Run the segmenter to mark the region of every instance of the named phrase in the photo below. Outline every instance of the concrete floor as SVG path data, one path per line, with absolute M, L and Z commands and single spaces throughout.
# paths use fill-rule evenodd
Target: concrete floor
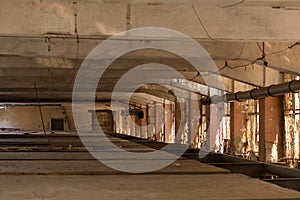
M 79 174 L 88 175 L 114 175 L 125 174 L 115 170 L 108 167 L 96 160 L 80 160 L 82 161 L 74 160 L 24 160 L 20 161 L 12 160 L 7 161 L 0 160 L 0 175 L 42 175 L 40 174 L 49 175 L 75 175 Z M 186 160 L 182 159 L 176 161 L 172 164 L 164 168 L 154 172 L 151 172 L 151 174 L 217 174 L 230 173 L 228 170 L 215 167 L 210 165 L 204 164 L 194 160 Z M 138 161 L 132 161 L 133 166 Z M 152 160 L 147 161 L 150 163 L 156 162 Z M 117 160 L 117 162 L 122 162 L 122 160 Z
M 239 174 L 215 174 L 213 175 L 113 175 L 91 176 L 51 176 L 37 175 L 31 176 L 25 175 L 21 176 L 11 175 L 4 175 L 0 176 L 0 199 L 7 200 L 80 200 L 86 199 L 91 200 L 152 200 L 156 199 L 167 200 L 178 200 L 187 199 L 191 200 L 208 199 L 247 199 L 251 200 L 258 199 L 262 200 L 271 199 L 300 199 L 300 193 L 298 192 L 278 187 L 278 186 L 247 177 Z
M 182 158 L 165 168 L 150 174 L 141 174 L 137 175 L 125 174 L 109 168 L 95 160 L 87 151 L 46 151 L 40 152 L 35 143 L 31 146 L 23 146 L 21 141 L 21 145 L 13 146 L 14 150 L 0 152 L 0 200 L 81 200 L 85 199 L 90 200 L 155 200 L 159 199 L 164 200 L 223 199 L 246 199 L 250 200 L 258 199 L 262 200 L 271 199 L 300 199 L 300 192 L 284 188 L 240 174 L 232 174 L 230 171 L 189 159 Z M 135 143 L 127 141 L 127 148 L 132 148 L 138 146 Z M 148 149 L 142 145 L 138 145 L 139 150 Z M 38 151 L 32 153 L 33 147 Z M 119 139 L 123 144 L 126 141 Z M 70 144 L 75 141 L 69 140 Z M 5 141 L 3 145 L 8 145 Z
M 181 159 L 167 167 L 151 174 L 129 175 L 118 172 L 107 167 L 95 160 L 28 160 L 0 160 L 0 199 L 7 200 L 64 200 L 68 199 L 77 200 L 87 199 L 92 200 L 120 200 L 149 199 L 153 200 L 160 199 L 164 200 L 189 199 L 274 199 L 300 199 L 300 192 L 287 189 L 239 174 L 232 174 L 227 170 L 208 165 L 194 160 Z M 29 158 L 39 157 L 44 153 L 46 158 L 54 156 L 56 154 L 44 152 L 32 153 L 26 152 Z M 0 155 L 4 156 L 7 152 L 2 152 Z

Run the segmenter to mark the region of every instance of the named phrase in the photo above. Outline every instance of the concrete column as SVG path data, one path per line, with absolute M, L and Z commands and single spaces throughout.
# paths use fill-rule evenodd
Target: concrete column
M 165 108 L 166 103 L 164 102 L 166 102 L 165 98 L 163 102 L 162 119 L 162 124 L 163 122 L 162 131 L 162 138 L 163 136 L 162 141 L 165 142 L 166 142 L 166 121 L 165 123 L 166 117 L 166 106 Z
M 205 148 L 206 150 L 210 150 L 211 149 L 211 145 L 210 141 L 211 139 L 210 134 L 211 132 L 210 127 L 211 129 L 210 124 L 210 116 L 211 118 L 210 114 L 211 112 L 210 105 L 206 105 L 205 107 L 206 111 L 205 114 L 206 112 L 206 127 L 207 129 L 205 141 Z
M 189 108 L 188 101 L 184 100 L 186 99 L 181 99 L 181 100 L 180 104 L 179 102 L 176 103 L 175 114 L 176 118 L 175 122 L 176 126 L 175 128 L 177 135 L 177 143 L 190 144 L 189 139 L 189 113 Z
M 156 104 L 158 103 L 154 102 L 154 104 L 153 108 L 154 106 L 153 111 L 153 122 L 154 128 L 153 139 L 156 140 L 157 140 L 157 134 L 156 136 L 157 132 L 157 127 L 156 126 L 157 122 L 157 118 L 156 113 L 157 105 Z
M 244 103 L 235 101 L 230 104 L 230 138 L 231 142 L 230 153 L 233 155 L 238 155 L 242 154 L 243 148 L 245 142 L 246 134 L 246 123 L 247 118 L 246 114 L 244 110 Z
M 146 126 L 147 124 L 146 133 L 146 138 L 148 139 L 150 136 L 151 135 L 149 126 L 151 122 L 150 114 L 149 110 L 149 106 L 147 103 L 146 108 L 145 116 L 146 118 Z
M 130 128 L 129 131 L 130 131 L 129 135 L 133 136 L 137 136 L 136 130 L 137 118 L 135 115 L 132 115 L 128 117 L 127 120 L 128 121 L 129 121 Z
M 180 120 L 181 118 L 181 109 L 180 104 L 179 102 L 175 102 L 175 134 L 182 134 L 180 133 L 181 131 L 180 129 L 179 131 L 181 120 Z
M 173 133 L 174 117 L 173 104 L 169 103 L 165 104 L 165 142 L 168 143 L 172 142 L 173 140 Z
M 210 106 L 209 113 L 210 119 L 209 136 L 207 139 L 207 140 L 209 143 L 210 150 L 211 149 L 218 150 L 219 148 L 219 144 L 217 144 L 217 138 L 221 137 L 220 136 L 219 134 L 221 133 L 220 128 L 221 122 L 220 109 L 220 105 L 216 104 L 211 104 Z
M 200 101 L 196 100 L 191 100 L 190 103 L 190 111 L 191 109 L 190 116 L 190 125 L 191 131 L 190 129 L 191 137 L 191 147 L 196 148 L 199 142 L 199 129 L 201 124 L 200 120 L 201 118 L 200 105 L 201 107 Z
M 192 105 L 191 100 L 191 95 L 190 95 L 188 100 L 187 101 L 186 113 L 187 125 L 187 127 L 188 131 L 187 129 L 188 136 L 187 134 L 188 140 L 188 145 L 191 145 L 192 143 L 192 138 L 193 140 L 191 133 L 192 135 L 192 116 L 191 112 L 192 108 L 190 107 L 192 107 L 191 103 Z
M 269 97 L 259 100 L 259 158 L 260 161 L 269 162 L 275 162 L 279 158 L 283 157 L 283 146 L 284 124 L 284 115 L 282 102 L 283 98 L 282 95 L 278 97 Z
M 140 136 L 142 138 L 147 138 L 147 127 L 146 129 L 147 123 L 147 107 L 143 106 L 141 108 L 142 113 L 143 111 L 143 116 L 138 116 L 142 118 L 138 119 L 140 120 L 140 128 L 141 126 L 140 133 L 141 133 Z
M 131 120 L 130 116 L 123 116 L 122 119 L 122 127 L 123 133 L 125 133 L 127 135 L 133 135 L 131 128 Z
M 148 120 L 148 125 L 147 138 L 151 140 L 155 139 L 153 137 L 155 134 L 155 110 L 154 105 L 149 105 L 147 106 L 148 108 L 148 112 L 147 110 L 148 117 L 147 122 Z
M 156 110 L 155 108 L 156 114 L 155 113 L 156 118 L 156 122 L 155 126 L 156 134 L 155 132 L 156 136 L 156 140 L 159 141 L 164 141 L 164 112 L 163 114 L 164 110 L 164 109 L 162 104 L 158 104 L 157 102 L 156 106 Z

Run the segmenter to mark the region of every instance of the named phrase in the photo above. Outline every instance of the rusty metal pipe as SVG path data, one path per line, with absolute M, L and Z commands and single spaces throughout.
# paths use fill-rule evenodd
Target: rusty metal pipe
M 203 102 L 207 104 L 224 102 L 241 101 L 247 100 L 250 99 L 257 99 L 264 98 L 270 96 L 277 96 L 285 94 L 291 92 L 296 92 L 300 91 L 300 80 L 294 80 L 292 81 L 276 85 L 271 85 L 271 86 L 254 89 L 249 91 L 227 94 L 219 96 L 213 96 L 209 98 L 204 99 Z

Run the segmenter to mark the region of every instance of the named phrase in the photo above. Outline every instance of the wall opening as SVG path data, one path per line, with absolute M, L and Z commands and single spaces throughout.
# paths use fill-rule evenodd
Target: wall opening
M 64 119 L 51 118 L 51 130 L 54 131 L 64 131 Z

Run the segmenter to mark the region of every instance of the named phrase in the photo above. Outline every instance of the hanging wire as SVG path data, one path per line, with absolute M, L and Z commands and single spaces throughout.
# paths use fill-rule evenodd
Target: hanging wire
M 240 59 L 242 54 L 243 54 L 245 47 L 246 43 L 244 42 L 243 42 L 241 50 L 238 57 L 231 60 L 239 60 Z
M 263 53 L 263 50 L 258 41 L 257 43 L 256 43 L 260 51 Z
M 220 8 L 227 8 L 237 6 L 245 2 L 247 0 L 242 0 L 240 1 L 239 1 L 235 3 L 227 5 L 221 6 L 219 5 Z
M 257 58 L 252 61 L 242 65 L 230 66 L 226 60 L 224 66 L 217 71 L 211 73 L 213 74 L 217 73 L 227 68 L 232 69 L 242 68 L 245 67 L 256 64 L 259 61 L 263 61 L 265 66 L 269 65 L 268 64 L 267 60 L 266 62 L 266 57 L 272 55 L 274 55 L 282 53 L 299 45 L 300 43 L 300 42 L 296 42 L 283 49 L 276 51 L 268 53 L 265 53 L 265 45 L 263 42 L 263 47 L 261 48 L 260 46 L 260 48 L 262 52 L 262 56 Z
M 239 58 L 240 58 L 242 54 L 244 51 L 244 50 L 246 43 L 244 41 L 243 43 L 240 54 L 239 53 Z
M 46 139 L 48 143 L 51 147 L 52 148 L 54 147 L 49 138 L 47 134 L 45 129 L 45 125 L 42 111 L 39 97 L 38 90 L 35 82 L 34 85 L 34 86 L 37 100 L 38 104 L 39 111 L 42 124 L 44 134 Z
M 79 53 L 79 38 L 78 29 L 77 14 L 77 2 L 73 2 L 73 6 L 74 20 L 74 32 L 76 36 L 76 60 L 78 59 Z
M 281 53 L 290 49 L 291 49 L 300 44 L 299 42 L 297 42 L 289 46 L 288 47 L 281 50 L 270 53 L 267 55 L 272 55 Z
M 261 49 L 263 49 L 262 53 L 262 57 L 263 63 L 267 68 L 268 64 L 268 63 L 266 59 L 265 47 L 265 43 L 263 41 L 263 48 Z
M 259 57 L 250 62 L 240 65 L 232 66 L 229 65 L 228 60 L 225 60 L 224 66 L 223 66 L 218 70 L 214 72 L 207 72 L 209 73 L 208 75 L 200 74 L 198 71 L 196 76 L 190 79 L 189 80 L 189 81 L 193 81 L 194 80 L 199 76 L 209 76 L 209 74 L 218 74 L 223 70 L 227 68 L 230 69 L 245 68 L 246 71 L 246 67 L 251 66 L 254 68 L 254 64 L 255 64 L 259 61 L 263 61 L 264 64 L 267 68 L 268 64 L 268 63 L 266 59 L 267 56 L 279 54 L 295 47 L 299 45 L 300 45 L 300 41 L 299 41 L 297 42 L 296 42 L 283 49 L 276 51 L 268 53 L 265 53 L 265 44 L 263 41 L 263 47 L 260 46 L 258 42 L 257 44 L 262 52 L 262 56 Z M 242 50 L 240 54 L 240 57 L 244 49 L 244 45 L 243 44 Z M 236 60 L 235 58 L 234 60 Z

